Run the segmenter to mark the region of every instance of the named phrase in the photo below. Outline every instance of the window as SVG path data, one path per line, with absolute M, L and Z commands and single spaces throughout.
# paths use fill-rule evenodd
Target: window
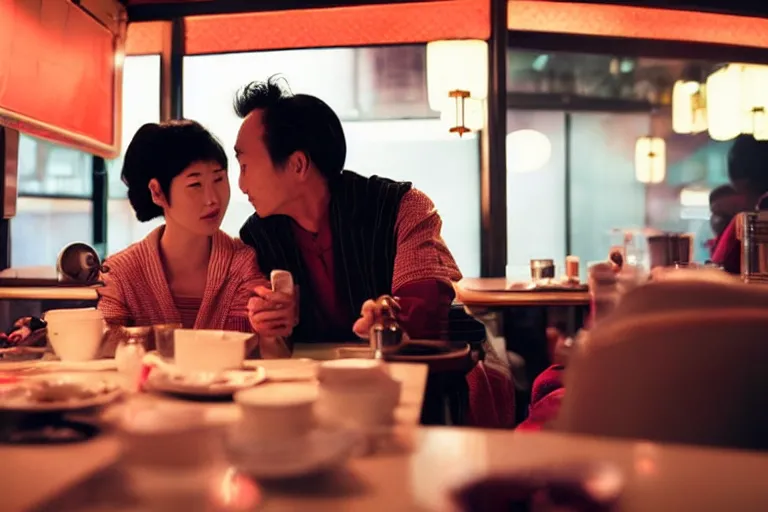
M 312 93 L 327 102 L 342 118 L 348 145 L 347 168 L 364 175 L 376 174 L 395 179 L 411 181 L 433 199 L 443 219 L 443 235 L 465 276 L 480 275 L 479 146 L 476 138 L 466 137 L 462 140 L 451 135 L 427 106 L 424 49 L 422 45 L 379 48 L 342 48 L 265 52 L 186 57 L 184 63 L 184 116 L 201 122 L 223 141 L 230 161 L 231 201 L 222 228 L 232 235 L 237 235 L 244 221 L 254 211 L 245 196 L 237 190 L 237 169 L 233 148 L 240 122 L 232 110 L 232 101 L 237 90 L 252 80 L 262 80 L 274 74 L 284 75 L 294 93 Z
M 19 139 L 18 179 L 19 183 L 18 193 L 22 196 L 34 196 L 91 198 L 92 192 L 92 155 L 42 140 L 21 133 Z
M 91 196 L 92 192 L 92 155 L 21 134 L 19 142 L 18 168 L 19 192 L 16 216 L 11 219 L 11 263 L 13 267 L 42 266 L 54 266 L 59 252 L 67 244 L 74 241 L 92 242 Z
M 669 59 L 633 58 L 569 53 L 509 50 L 508 89 L 509 95 L 508 130 L 509 134 L 525 132 L 527 138 L 508 135 L 508 276 L 516 278 L 527 278 L 529 258 L 553 258 L 561 270 L 567 250 L 581 258 L 583 278 L 588 263 L 606 258 L 610 246 L 622 240 L 616 231 L 643 228 L 695 234 L 695 261 L 704 261 L 710 257 L 705 243 L 713 237 L 709 222 L 708 192 L 727 181 L 726 156 L 731 143 L 711 141 L 707 133 L 684 135 L 674 133 L 671 124 L 671 96 L 673 84 L 680 79 L 703 81 L 715 63 Z M 635 145 L 639 137 L 649 135 L 664 138 L 666 146 L 666 176 L 660 184 L 639 183 L 635 175 Z M 692 189 L 698 200 L 692 204 L 682 198 Z
M 158 122 L 160 118 L 160 55 L 149 55 L 147 56 L 130 56 L 125 58 L 123 74 L 122 139 L 121 147 L 124 152 L 137 130 L 144 124 L 150 122 Z M 127 198 L 127 188 L 121 181 L 122 156 L 107 163 L 109 182 L 107 254 L 112 254 L 141 239 L 153 229 L 162 223 L 162 218 L 144 223 L 138 221 Z

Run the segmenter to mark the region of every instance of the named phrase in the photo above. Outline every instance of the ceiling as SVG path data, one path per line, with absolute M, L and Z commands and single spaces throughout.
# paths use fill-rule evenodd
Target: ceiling
M 186 11 L 192 12 L 203 9 L 208 13 L 212 13 L 219 9 L 225 12 L 239 12 L 348 6 L 383 3 L 404 3 L 410 0 L 119 0 L 131 9 L 143 10 L 149 8 L 153 10 L 163 7 L 164 11 L 175 10 L 182 14 Z M 716 12 L 724 12 L 751 16 L 768 17 L 768 2 L 761 2 L 754 0 L 694 0 L 690 1 L 680 0 L 611 1 L 596 0 L 578 0 L 583 3 L 606 4 L 620 4 L 647 7 L 664 7 L 676 9 Z M 439 0 L 417 0 L 421 1 L 441 1 Z M 551 0 L 555 1 L 568 1 L 566 0 Z

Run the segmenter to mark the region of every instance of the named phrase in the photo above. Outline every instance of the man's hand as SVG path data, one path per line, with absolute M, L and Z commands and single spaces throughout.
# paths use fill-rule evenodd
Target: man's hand
M 297 304 L 294 295 L 274 291 L 264 286 L 254 287 L 254 296 L 249 299 L 247 307 L 249 319 L 254 332 L 263 337 L 287 337 L 291 334 L 296 321 Z
M 374 323 L 375 302 L 372 300 L 368 300 L 362 305 L 361 312 L 361 317 L 353 324 L 353 332 L 359 337 L 363 339 L 368 339 L 370 330 Z

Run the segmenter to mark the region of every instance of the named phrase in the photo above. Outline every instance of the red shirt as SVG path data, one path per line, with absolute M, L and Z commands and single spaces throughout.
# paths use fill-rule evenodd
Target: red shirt
M 446 333 L 449 310 L 454 297 L 452 282 L 461 278 L 460 272 L 440 234 L 442 223 L 431 200 L 419 190 L 412 189 L 403 196 L 395 226 L 397 234 L 397 250 L 393 280 L 393 295 L 398 297 L 401 307 L 400 322 L 406 332 L 414 339 L 434 339 L 444 337 Z M 350 311 L 337 294 L 335 282 L 332 232 L 327 215 L 321 222 L 318 233 L 310 233 L 294 223 L 294 233 L 323 316 L 319 321 L 318 340 L 333 338 L 334 333 L 349 332 L 352 325 L 359 315 L 359 311 Z

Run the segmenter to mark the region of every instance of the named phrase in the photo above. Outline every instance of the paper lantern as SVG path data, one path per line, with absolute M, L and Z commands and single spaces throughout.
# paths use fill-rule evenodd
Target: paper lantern
M 741 73 L 740 67 L 729 65 L 709 75 L 706 83 L 707 101 L 707 123 L 710 135 L 714 140 L 723 141 L 731 140 L 742 133 L 743 116 L 742 114 Z
M 656 137 L 641 137 L 636 141 L 635 164 L 635 171 L 637 180 L 643 183 L 656 184 L 664 181 L 666 168 L 666 148 L 664 139 Z
M 694 81 L 683 81 L 681 80 L 676 82 L 673 88 L 672 109 L 672 123 L 674 132 L 682 134 L 693 134 L 705 131 L 707 128 L 706 108 L 704 98 L 704 86 L 698 82 Z
M 757 140 L 768 140 L 768 66 L 745 65 L 741 67 L 742 79 L 742 100 L 745 119 L 744 122 L 743 133 L 752 133 Z
M 711 75 L 707 81 L 707 107 L 709 131 L 712 138 L 716 140 L 729 140 L 742 133 L 753 134 L 757 140 L 768 140 L 768 66 L 745 64 L 730 64 Z
M 457 101 L 449 94 L 454 91 L 462 91 L 469 97 L 475 99 L 485 99 L 488 91 L 488 53 L 487 42 L 480 40 L 446 40 L 427 43 L 427 75 L 428 97 L 430 108 L 439 112 L 452 111 Z

